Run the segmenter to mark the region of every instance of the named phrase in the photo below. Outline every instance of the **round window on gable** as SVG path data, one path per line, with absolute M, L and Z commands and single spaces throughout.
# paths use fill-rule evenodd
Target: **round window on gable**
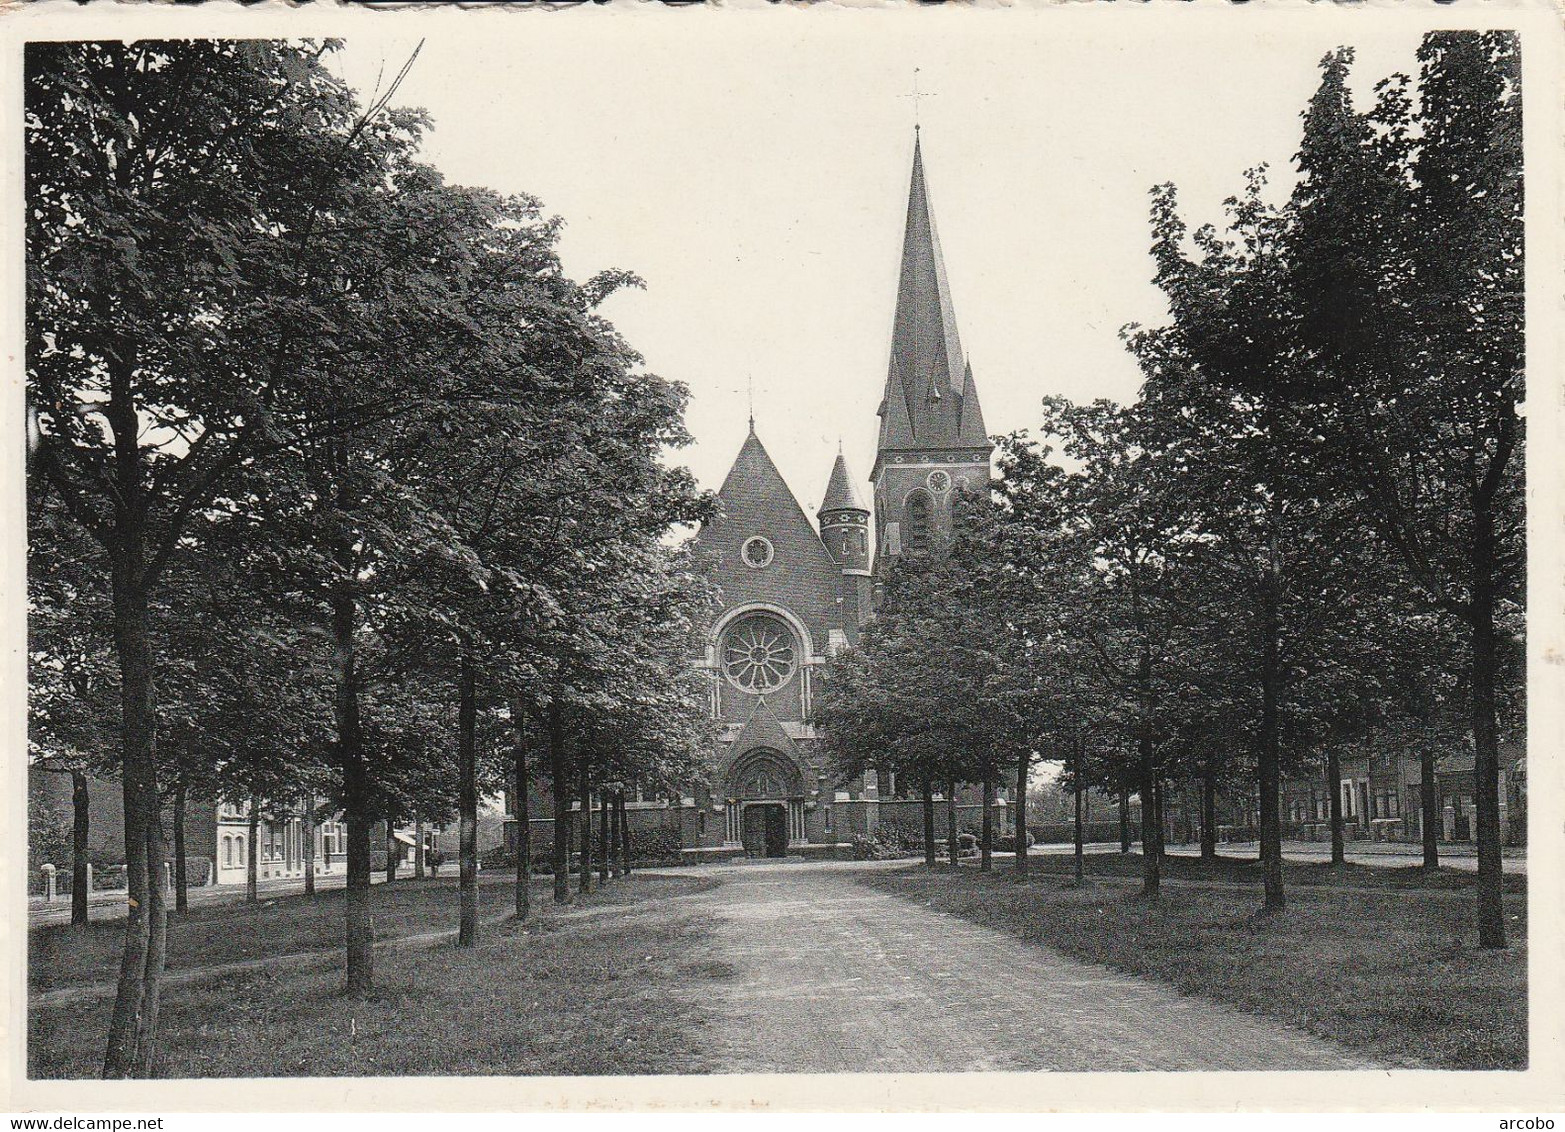
M 797 669 L 798 652 L 793 632 L 777 618 L 764 614 L 752 614 L 740 618 L 724 634 L 720 648 L 722 668 L 728 680 L 741 690 L 752 693 L 769 692 L 789 682 Z
M 773 561 L 774 551 L 772 544 L 765 538 L 761 536 L 754 536 L 746 540 L 742 547 L 741 556 L 746 565 L 752 568 L 759 569 L 767 566 Z

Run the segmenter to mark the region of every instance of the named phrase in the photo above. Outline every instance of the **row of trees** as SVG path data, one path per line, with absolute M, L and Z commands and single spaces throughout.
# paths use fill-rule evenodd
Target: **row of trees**
M 1465 744 L 1475 753 L 1480 944 L 1502 947 L 1498 750 L 1502 732 L 1523 727 L 1524 562 L 1521 111 L 1516 38 L 1505 32 L 1444 32 L 1424 38 L 1417 84 L 1400 74 L 1378 83 L 1372 108 L 1356 110 L 1347 87 L 1351 50 L 1329 54 L 1305 117 L 1296 188 L 1275 204 L 1259 169 L 1226 205 L 1226 224 L 1188 231 L 1172 184 L 1152 190 L 1153 264 L 1171 313 L 1167 325 L 1124 332 L 1146 380 L 1136 404 L 1044 402 L 1043 443 L 1015 434 L 1001 444 L 1001 479 L 992 498 L 957 499 L 953 541 L 937 559 L 905 559 L 888 580 L 886 602 L 858 652 L 833 664 L 820 715 L 845 766 L 882 759 L 923 784 L 993 780 L 1002 765 L 1015 764 L 1020 799 L 1034 756 L 1064 761 L 1070 782 L 1141 797 L 1146 894 L 1158 892 L 1164 795 L 1170 783 L 1201 782 L 1204 843 L 1211 852 L 1216 797 L 1235 786 L 1257 796 L 1266 911 L 1284 907 L 1279 792 L 1284 775 L 1324 775 L 1338 861 L 1342 859 L 1339 745 L 1354 738 L 1422 754 L 1426 863 L 1435 863 L 1434 752 Z
M 572 804 L 632 778 L 652 787 L 691 776 L 706 722 L 700 678 L 687 665 L 706 614 L 707 588 L 666 533 L 705 516 L 712 504 L 662 453 L 685 442 L 683 387 L 649 374 L 597 308 L 634 276 L 608 271 L 580 284 L 564 275 L 556 249 L 560 227 L 533 199 L 447 185 L 418 155 L 423 116 L 391 106 L 401 74 L 364 105 L 330 69 L 334 42 L 149 42 L 28 45 L 26 87 L 31 692 L 33 756 L 67 769 L 111 774 L 122 782 L 129 899 L 122 963 L 103 1071 L 109 1077 L 152 1073 L 167 915 L 159 875 L 169 852 L 164 808 L 172 803 L 178 869 L 186 799 L 218 797 L 313 816 L 340 812 L 347 826 L 346 992 L 361 997 L 373 988 L 369 835 L 374 821 L 461 821 L 460 942 L 472 944 L 477 927 L 477 796 L 511 781 L 527 799 L 530 761 L 548 778 L 557 807 L 556 896 L 565 900 Z M 517 912 L 527 912 L 526 868 L 518 869 Z

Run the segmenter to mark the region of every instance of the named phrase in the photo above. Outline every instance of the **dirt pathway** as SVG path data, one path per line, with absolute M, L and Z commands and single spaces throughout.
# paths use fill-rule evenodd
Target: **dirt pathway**
M 732 973 L 689 990 L 716 1017 L 707 1039 L 719 1045 L 718 1060 L 732 1072 L 827 1072 L 1370 1069 L 1371 1062 L 1278 1023 L 1195 998 L 1151 982 L 1066 959 L 1051 950 L 869 888 L 854 878 L 870 865 L 782 863 L 702 868 L 723 884 L 679 901 L 681 914 L 711 915 L 713 969 Z

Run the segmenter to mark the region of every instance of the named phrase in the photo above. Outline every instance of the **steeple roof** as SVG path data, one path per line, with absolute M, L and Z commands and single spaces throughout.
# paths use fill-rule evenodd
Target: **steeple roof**
M 823 500 L 817 513 L 845 510 L 856 510 L 868 513 L 869 508 L 865 503 L 854 478 L 850 473 L 843 454 L 839 451 L 832 469 Z
M 887 381 L 881 408 L 880 450 L 940 447 L 989 447 L 988 440 L 971 375 L 959 338 L 952 300 L 925 178 L 920 141 L 916 135 Z

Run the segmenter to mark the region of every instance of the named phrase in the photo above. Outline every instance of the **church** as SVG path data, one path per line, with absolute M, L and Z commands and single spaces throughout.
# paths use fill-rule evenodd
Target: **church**
M 922 829 L 921 803 L 884 770 L 840 782 L 811 721 L 820 672 L 833 654 L 856 643 L 874 608 L 880 580 L 898 556 L 935 548 L 949 530 L 952 494 L 961 488 L 983 491 L 990 483 L 992 451 L 970 365 L 962 351 L 916 129 L 887 374 L 880 406 L 877 454 L 866 483 L 858 480 L 839 449 L 814 516 L 786 484 L 753 420 L 717 495 L 718 514 L 700 529 L 692 546 L 719 591 L 719 606 L 695 665 L 706 675 L 709 709 L 717 729 L 704 786 L 687 795 L 652 799 L 633 784 L 626 804 L 630 833 L 639 854 L 657 860 L 724 860 L 736 857 L 833 857 L 850 855 L 854 837 Z M 983 823 L 978 791 L 962 789 L 957 800 L 959 828 L 976 832 Z M 1002 787 L 994 800 L 993 829 L 1002 836 L 1013 828 L 1009 798 Z M 530 818 L 535 848 L 552 842 L 552 817 Z M 552 805 L 545 783 L 534 781 L 531 813 L 546 816 Z M 505 843 L 516 845 L 514 792 L 506 791 Z
M 832 782 L 827 757 L 810 722 L 817 675 L 829 656 L 855 642 L 874 605 L 878 579 L 899 555 L 924 551 L 942 539 L 955 489 L 985 490 L 990 480 L 991 449 L 970 365 L 962 349 L 927 185 L 920 139 L 916 132 L 897 295 L 874 466 L 868 478 L 872 505 L 839 450 L 813 521 L 769 456 L 754 421 L 718 494 L 720 514 L 700 531 L 696 545 L 709 563 L 722 600 L 701 664 L 708 675 L 711 711 L 721 727 L 712 758 L 711 797 L 690 800 L 701 814 L 694 828 L 682 828 L 684 844 L 699 855 L 743 852 L 750 856 L 784 856 L 848 842 L 854 834 L 873 834 L 883 821 L 919 822 L 918 803 L 900 799 L 892 775 L 869 773 L 861 782 Z M 977 814 L 964 814 L 963 827 L 977 824 Z

